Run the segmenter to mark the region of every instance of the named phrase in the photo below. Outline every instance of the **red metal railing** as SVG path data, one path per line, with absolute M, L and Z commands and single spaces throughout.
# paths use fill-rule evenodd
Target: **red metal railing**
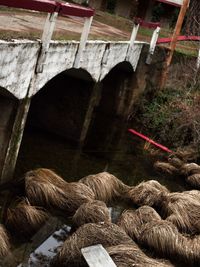
M 37 11 L 50 13 L 57 12 L 61 15 L 64 16 L 69 15 L 81 17 L 92 17 L 94 14 L 94 10 L 90 8 L 87 8 L 82 6 L 69 3 L 62 3 L 57 1 L 49 0 L 0 0 L 0 5 L 17 8 L 19 8 Z
M 143 27 L 147 28 L 154 29 L 158 27 L 160 27 L 161 23 L 160 25 L 160 22 L 148 22 L 143 20 L 143 19 L 137 17 L 134 19 L 134 23 L 137 24 L 138 24 Z

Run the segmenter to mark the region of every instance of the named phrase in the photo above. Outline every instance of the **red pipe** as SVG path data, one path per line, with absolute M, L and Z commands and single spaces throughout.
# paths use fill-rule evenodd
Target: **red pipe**
M 141 137 L 139 138 L 143 139 L 148 142 L 152 144 L 162 150 L 169 153 L 172 153 L 173 151 L 162 145 L 156 142 L 144 135 L 132 129 L 128 129 L 128 131 L 135 135 Z

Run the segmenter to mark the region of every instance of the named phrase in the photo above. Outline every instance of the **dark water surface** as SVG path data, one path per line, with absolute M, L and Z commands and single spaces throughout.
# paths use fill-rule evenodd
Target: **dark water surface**
M 76 145 L 57 136 L 40 130 L 32 129 L 26 129 L 21 147 L 16 169 L 15 177 L 19 178 L 27 171 L 40 167 L 52 169 L 60 175 L 67 181 L 76 181 L 87 175 L 104 171 L 108 171 L 119 178 L 125 183 L 129 185 L 135 185 L 144 180 L 154 179 L 166 186 L 172 191 L 182 191 L 184 188 L 184 183 L 180 179 L 161 176 L 153 170 L 153 164 L 156 159 L 160 157 L 156 156 L 152 157 L 150 153 L 144 149 L 144 142 L 133 136 L 127 131 L 128 126 L 116 123 L 118 129 L 122 127 L 120 131 L 111 130 L 103 139 L 99 136 L 93 135 L 94 142 L 91 142 L 92 138 L 86 142 L 87 145 L 81 148 Z M 60 246 L 70 230 L 70 220 L 66 221 L 58 218 L 52 217 L 43 228 L 40 233 L 38 233 L 30 240 L 26 243 L 19 243 L 13 250 L 15 257 L 8 261 L 13 263 L 9 266 L 47 266 L 50 259 L 55 255 L 57 247 Z M 125 207 L 118 203 L 110 209 L 114 222 Z

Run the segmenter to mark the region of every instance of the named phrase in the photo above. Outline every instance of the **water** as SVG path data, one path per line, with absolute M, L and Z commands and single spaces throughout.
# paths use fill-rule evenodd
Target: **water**
M 36 129 L 26 129 L 21 147 L 16 169 L 15 177 L 19 178 L 27 171 L 40 167 L 48 168 L 52 169 L 68 181 L 76 181 L 87 175 L 104 171 L 108 171 L 118 177 L 125 183 L 129 185 L 135 185 L 141 181 L 153 179 L 157 180 L 162 184 L 166 186 L 172 191 L 182 191 L 184 188 L 184 182 L 180 180 L 159 175 L 154 171 L 153 166 L 154 162 L 159 156 L 152 156 L 148 151 L 144 149 L 144 142 L 133 136 L 127 131 L 128 125 L 121 125 L 121 131 L 117 130 L 113 127 L 111 133 L 110 131 L 102 141 L 100 137 L 95 136 L 96 140 L 92 144 L 89 139 L 85 147 L 78 147 L 74 144 L 58 136 Z M 41 231 L 45 234 L 42 239 L 37 237 L 41 237 L 39 232 L 26 243 L 19 243 L 13 249 L 14 258 L 8 261 L 12 263 L 10 266 L 28 267 L 44 266 L 48 266 L 51 259 L 55 254 L 58 248 L 69 233 L 70 229 L 70 220 L 68 221 L 52 217 L 43 228 Z M 125 207 L 120 203 L 118 203 L 110 209 L 113 221 L 115 221 Z

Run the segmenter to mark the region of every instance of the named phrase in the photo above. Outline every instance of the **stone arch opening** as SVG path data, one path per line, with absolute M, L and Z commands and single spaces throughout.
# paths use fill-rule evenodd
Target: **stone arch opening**
M 86 145 L 85 148 L 94 150 L 99 149 L 108 149 L 107 145 L 112 143 L 111 140 L 116 134 L 120 134 L 119 128 L 122 123 L 127 115 L 127 111 L 131 101 L 132 91 L 131 85 L 134 73 L 132 66 L 129 62 L 125 61 L 118 64 L 113 68 L 111 70 L 100 83 L 101 91 L 101 96 L 98 105 L 95 110 L 94 118 L 91 124 L 86 141 Z
M 39 167 L 44 167 L 53 169 L 64 175 L 65 169 L 70 168 L 71 160 L 66 150 L 78 143 L 90 99 L 94 86 L 94 82 L 89 73 L 82 69 L 69 69 L 59 74 L 49 81 L 47 83 L 37 94 L 32 97 L 30 108 L 22 141 L 16 168 L 15 177 L 20 175 L 28 170 Z

